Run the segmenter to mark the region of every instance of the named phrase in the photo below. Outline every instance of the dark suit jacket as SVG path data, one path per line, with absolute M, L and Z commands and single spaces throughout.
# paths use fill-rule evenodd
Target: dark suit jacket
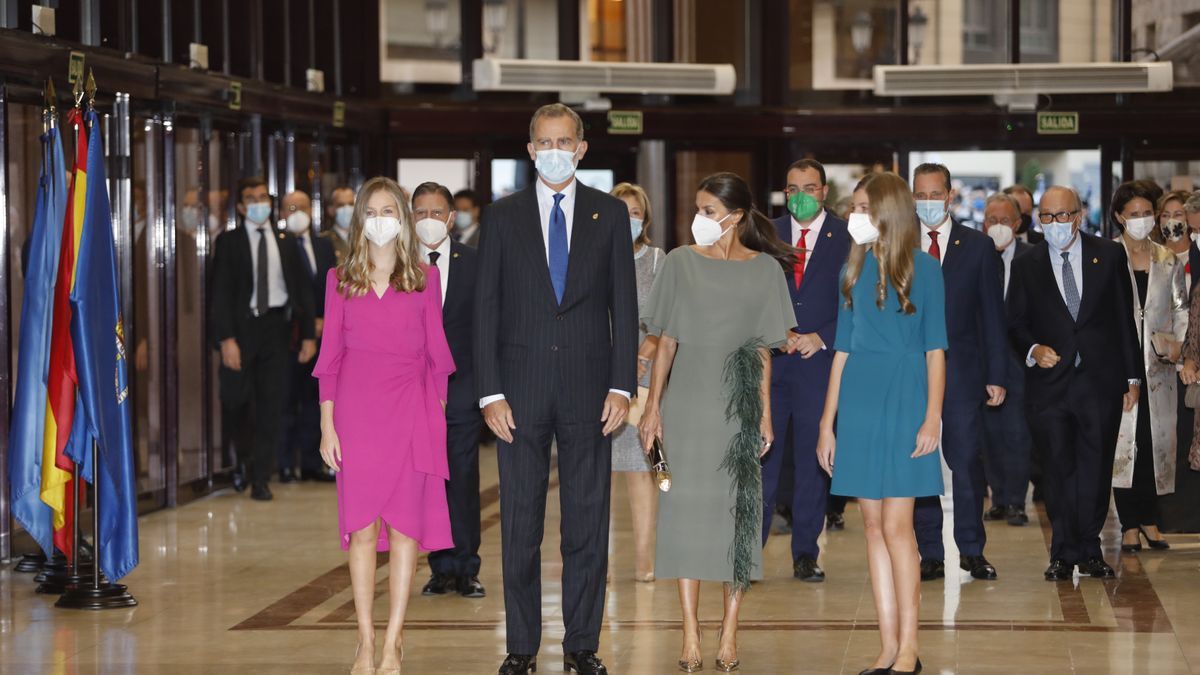
M 1035 245 L 1041 243 L 1045 240 L 1044 234 L 1031 228 L 1027 232 L 1028 245 Z
M 946 297 L 945 316 L 948 339 L 946 397 L 947 402 L 982 402 L 986 397 L 986 385 L 1006 386 L 1007 374 L 1006 360 L 1009 354 L 1002 284 L 1003 267 L 991 237 L 954 221 L 947 235 L 941 242 L 943 257 L 942 270 Z
M 313 236 L 310 231 L 310 239 L 316 264 L 312 277 L 308 277 L 308 267 L 303 258 L 299 259 L 300 265 L 311 282 L 313 290 L 314 314 L 316 318 L 324 318 L 325 299 L 328 271 L 337 265 L 337 261 L 333 246 L 329 239 L 320 235 Z M 292 239 L 298 255 L 302 250 L 298 239 Z
M 480 398 L 504 393 L 519 420 L 524 411 L 556 410 L 559 421 L 597 421 L 609 388 L 636 393 L 636 355 L 638 335 L 636 284 L 628 213 L 623 201 L 577 183 L 566 287 L 561 304 L 557 302 L 550 277 L 534 184 L 489 206 L 481 230 L 474 328 L 476 387 Z
M 452 421 L 457 417 L 479 415 L 478 398 L 475 385 L 472 336 L 478 261 L 476 249 L 451 240 L 447 293 L 443 306 L 443 325 L 456 368 L 455 372 L 450 376 L 447 409 L 448 418 Z
M 1188 263 L 1192 285 L 1195 286 L 1200 278 L 1200 250 L 1195 242 L 1190 244 L 1188 251 Z
M 212 291 L 210 318 L 214 345 L 230 337 L 241 339 L 246 332 L 251 315 L 250 301 L 254 288 L 253 260 L 249 246 L 249 240 L 244 225 L 223 233 L 217 238 L 214 248 Z M 314 310 L 313 285 L 307 282 L 304 264 L 299 258 L 296 241 L 289 233 L 276 231 L 276 235 L 282 270 L 289 296 L 287 307 L 293 319 L 298 322 L 301 339 L 314 338 Z
M 1022 361 L 1036 343 L 1055 349 L 1061 360 L 1055 367 L 1048 369 L 1037 367 L 1026 368 L 1027 406 L 1047 405 L 1065 400 L 1072 377 L 1085 377 L 1090 390 L 1100 397 L 1111 397 L 1116 400 L 1128 389 L 1128 379 L 1143 379 L 1143 366 L 1132 314 L 1132 290 L 1124 246 L 1082 233 L 1082 276 L 1081 303 L 1077 321 L 1073 321 L 1057 284 L 1053 269 L 1049 249 L 1045 242 L 1013 261 L 1012 276 L 1007 303 L 1011 340 Z M 1081 357 L 1080 367 L 1075 369 L 1076 354 Z
M 828 348 L 807 359 L 797 355 L 775 355 L 772 365 L 772 379 L 776 382 L 795 382 L 806 386 L 812 378 L 810 389 L 817 399 L 823 402 L 832 361 L 838 311 L 841 300 L 840 289 L 841 272 L 848 255 L 850 243 L 846 222 L 827 211 L 819 236 L 810 255 L 800 287 L 795 287 L 793 271 L 784 271 L 790 293 L 797 323 L 796 333 L 817 333 Z M 783 242 L 792 243 L 792 220 L 789 214 L 773 221 Z M 795 403 L 811 404 L 815 399 L 801 396 Z

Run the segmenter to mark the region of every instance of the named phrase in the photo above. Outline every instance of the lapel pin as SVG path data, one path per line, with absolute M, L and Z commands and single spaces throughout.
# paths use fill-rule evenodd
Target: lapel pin
M 1093 264 L 1097 264 L 1099 263 L 1099 259 L 1097 258 L 1093 258 Z
M 961 244 L 961 240 L 955 240 L 953 244 L 957 246 Z
M 456 258 L 460 257 L 460 254 L 458 252 L 454 252 L 453 254 L 452 252 L 452 258 Z
M 832 232 L 827 232 L 826 234 L 827 238 L 831 238 L 832 236 Z
M 599 214 L 597 213 L 593 213 L 592 218 L 594 220 L 598 220 L 599 218 Z

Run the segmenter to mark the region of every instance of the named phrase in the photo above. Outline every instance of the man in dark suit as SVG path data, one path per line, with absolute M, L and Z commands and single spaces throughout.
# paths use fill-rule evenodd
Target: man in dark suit
M 473 190 L 463 189 L 453 195 L 454 199 L 453 203 L 456 211 L 454 237 L 461 243 L 471 247 L 478 247 L 480 238 L 480 224 L 481 206 L 479 197 Z
M 330 226 L 319 235 L 330 244 L 335 254 L 336 261 L 339 265 L 349 252 L 349 244 L 348 240 L 350 227 L 353 214 L 356 195 L 354 189 L 347 186 L 338 186 L 330 194 L 328 209 Z
M 476 379 L 485 421 L 498 438 L 504 582 L 508 656 L 500 668 L 501 675 L 534 672 L 542 633 L 540 557 L 552 440 L 556 440 L 560 486 L 565 667 L 586 674 L 608 672 L 596 655 L 604 609 L 608 544 L 612 432 L 624 424 L 631 394 L 636 388 L 637 299 L 629 219 L 625 203 L 575 181 L 574 168 L 587 151 L 582 121 L 572 109 L 557 103 L 538 109 L 531 122 L 528 151 L 540 177 L 533 185 L 490 206 L 480 245 L 474 333 Z
M 1006 363 L 1006 396 L 1002 405 L 984 408 L 983 415 L 985 475 L 991 490 L 991 507 L 984 515 L 985 520 L 1006 520 L 1010 526 L 1022 526 L 1028 522 L 1025 506 L 1030 476 L 1032 442 L 1025 413 L 1024 368 L 1017 353 L 1010 349 Z M 985 225 L 1000 257 L 1000 279 L 1006 297 L 1010 286 L 1012 261 L 1035 247 L 1016 238 L 1016 233 L 1021 224 L 1020 208 L 1016 199 L 1009 194 L 995 193 L 988 198 L 985 207 Z
M 1044 240 L 1044 235 L 1033 227 L 1033 213 L 1034 202 L 1032 193 L 1024 185 L 1016 184 L 1003 189 L 1003 194 L 1013 197 L 1016 201 L 1020 210 L 1020 223 L 1017 231 L 1018 239 L 1025 243 L 1036 244 Z
M 996 570 L 983 555 L 986 538 L 982 517 L 986 489 L 981 442 L 982 405 L 998 406 L 1004 402 L 1008 345 L 996 247 L 988 236 L 954 221 L 947 213 L 953 196 L 949 169 L 939 164 L 922 164 L 914 170 L 913 190 L 921 226 L 921 248 L 941 262 L 946 296 L 945 317 L 949 343 L 942 435 L 942 453 L 952 473 L 955 542 L 960 552 L 960 568 L 976 579 L 996 579 Z M 923 581 L 944 577 L 943 514 L 940 497 L 918 497 L 914 514 Z
M 1047 241 L 1014 261 L 1007 305 L 1012 344 L 1026 361 L 1026 408 L 1035 443 L 1047 453 L 1044 476 L 1046 505 L 1053 531 L 1047 580 L 1070 580 L 1074 565 L 1083 574 L 1104 579 L 1115 575 L 1101 553 L 1100 533 L 1108 512 L 1114 455 L 1122 411 L 1136 407 L 1142 378 L 1140 349 L 1131 312 L 1132 292 L 1124 246 L 1079 231 L 1084 211 L 1078 195 L 1068 187 L 1056 186 L 1046 190 L 1039 206 L 1039 216 Z
M 252 486 L 251 498 L 264 501 L 273 498 L 267 484 L 272 471 L 272 460 L 277 449 L 285 380 L 289 363 L 292 320 L 298 322 L 300 344 L 297 359 L 306 364 L 316 354 L 313 290 L 306 277 L 294 238 L 286 232 L 277 232 L 271 218 L 271 198 L 262 178 L 247 178 L 240 182 L 237 209 L 242 218 L 241 226 L 221 234 L 215 242 L 212 281 L 211 322 L 214 342 L 219 346 L 222 362 L 219 378 L 223 420 L 231 435 L 235 435 L 239 458 Z
M 279 466 L 280 482 L 289 483 L 300 479 L 328 482 L 335 480 L 322 461 L 319 450 L 320 436 L 320 417 L 318 384 L 312 373 L 316 361 L 300 362 L 298 332 L 294 327 L 292 345 L 293 358 L 284 387 L 286 394 L 282 419 L 281 442 L 279 448 Z M 311 198 L 303 191 L 294 191 L 281 199 L 281 215 L 285 220 L 288 233 L 292 236 L 300 266 L 313 294 L 315 336 L 319 339 L 322 333 L 327 272 L 336 265 L 335 253 L 328 239 L 312 235 Z M 295 466 L 299 455 L 299 469 Z
M 799 344 L 798 353 L 774 355 L 771 373 L 771 408 L 776 442 L 764 459 L 762 469 L 764 502 L 763 541 L 766 545 L 782 472 L 790 465 L 794 477 L 790 503 L 792 517 L 791 538 L 794 577 L 807 582 L 823 582 L 825 574 L 818 564 L 819 546 L 817 541 L 824 524 L 830 479 L 817 463 L 815 449 L 833 357 L 832 345 L 836 331 L 841 270 L 847 257 L 850 241 L 845 222 L 823 208 L 827 190 L 825 168 L 816 160 L 806 159 L 793 163 L 787 173 L 788 214 L 774 221 L 781 240 L 792 243 L 799 251 L 794 269 L 785 273 L 798 324 Z
M 1194 191 L 1185 203 L 1184 208 L 1188 225 L 1191 244 L 1188 250 L 1189 258 L 1187 265 L 1192 287 L 1200 278 L 1200 191 Z
M 471 337 L 477 269 L 477 251 L 451 238 L 455 215 L 449 190 L 440 184 L 427 181 L 413 191 L 413 214 L 423 260 L 439 268 L 443 308 L 443 325 L 456 368 L 450 378 L 447 405 L 447 443 L 450 477 L 446 487 L 454 548 L 431 552 L 428 559 L 433 575 L 423 589 L 423 595 L 441 595 L 455 590 L 466 598 L 483 598 L 487 594 L 479 581 L 481 522 L 479 456 L 479 440 L 482 422 L 475 386 Z

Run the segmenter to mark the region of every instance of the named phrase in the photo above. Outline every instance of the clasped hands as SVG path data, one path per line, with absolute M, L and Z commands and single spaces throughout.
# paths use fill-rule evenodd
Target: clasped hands
M 785 347 L 781 348 L 783 352 L 790 355 L 799 352 L 802 358 L 806 359 L 821 351 L 825 348 L 825 344 L 817 333 L 810 333 L 800 334 L 792 330 L 787 332 L 787 343 Z

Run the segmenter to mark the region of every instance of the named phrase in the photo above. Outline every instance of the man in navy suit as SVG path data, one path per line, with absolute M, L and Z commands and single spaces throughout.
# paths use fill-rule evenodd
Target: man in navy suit
M 330 482 L 335 479 L 322 462 L 319 451 L 320 431 L 319 393 L 316 380 L 312 376 L 315 359 L 304 364 L 293 358 L 286 390 L 287 398 L 284 404 L 283 423 L 278 456 L 280 482 L 289 483 L 300 479 Z M 294 191 L 284 196 L 281 202 L 281 216 L 286 220 L 288 232 L 292 235 L 298 258 L 306 274 L 304 278 L 313 288 L 315 335 L 320 338 L 323 320 L 327 271 L 336 265 L 335 253 L 329 241 L 312 233 L 311 198 L 303 191 Z M 293 351 L 298 350 L 299 344 L 292 344 Z M 295 467 L 299 455 L 299 470 Z
M 949 342 L 941 450 L 952 473 L 955 542 L 960 552 L 960 567 L 978 579 L 996 579 L 996 570 L 982 554 L 986 538 L 982 517 L 983 500 L 986 489 L 981 446 L 982 405 L 999 406 L 1004 402 L 1007 364 L 1009 350 L 998 259 L 991 237 L 955 222 L 947 213 L 953 196 L 949 169 L 939 164 L 922 164 L 914 170 L 913 190 L 921 226 L 921 248 L 942 264 L 946 295 L 945 316 Z M 943 516 L 940 497 L 925 497 L 916 499 L 915 525 L 921 561 L 922 581 L 944 577 Z
M 991 491 L 991 507 L 985 514 L 985 520 L 1006 520 L 1010 526 L 1022 526 L 1028 522 L 1025 506 L 1031 471 L 1032 440 L 1025 411 L 1023 360 L 1011 349 L 1007 359 L 1007 392 L 1003 405 L 984 408 L 983 417 L 985 456 L 985 472 Z M 985 207 L 985 225 L 1000 257 L 1000 276 L 1005 299 L 1010 285 L 1012 262 L 1035 246 L 1016 238 L 1023 219 L 1018 200 L 1009 193 L 995 193 L 988 198 Z
M 476 250 L 451 238 L 455 217 L 451 193 L 439 183 L 429 182 L 417 186 L 413 193 L 413 214 L 423 260 L 440 269 L 443 326 L 456 368 L 450 379 L 447 403 L 447 446 L 450 476 L 446 486 L 454 548 L 429 553 L 432 577 L 422 590 L 423 595 L 442 595 L 453 590 L 467 598 L 483 598 L 487 593 L 478 578 L 481 562 L 478 554 L 481 534 L 481 512 L 479 488 L 479 440 L 482 422 L 475 391 L 472 342 L 472 329 L 477 260 Z
M 836 330 L 841 269 L 848 255 L 849 239 L 846 223 L 823 208 L 827 190 L 825 167 L 815 160 L 806 159 L 793 163 L 787 173 L 788 214 L 775 221 L 780 238 L 799 249 L 795 268 L 785 273 L 798 324 L 799 348 L 795 354 L 779 354 L 773 358 L 771 384 L 772 417 L 776 442 L 764 459 L 762 475 L 764 500 L 763 543 L 767 541 L 781 476 L 787 466 L 794 467 L 794 484 L 791 501 L 793 574 L 805 582 L 823 582 L 825 574 L 818 564 L 819 548 L 817 540 L 823 528 L 830 478 L 817 464 L 815 449 L 833 357 L 832 344 Z

